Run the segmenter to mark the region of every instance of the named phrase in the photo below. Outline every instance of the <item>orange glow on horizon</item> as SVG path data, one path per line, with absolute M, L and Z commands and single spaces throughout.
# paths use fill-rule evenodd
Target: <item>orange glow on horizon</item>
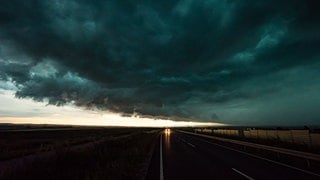
M 119 115 L 115 114 L 106 114 L 101 116 L 96 114 L 97 117 L 82 117 L 23 117 L 0 117 L 0 122 L 3 123 L 26 124 L 45 124 L 68 125 L 74 125 L 97 126 L 109 126 L 130 127 L 183 127 L 206 126 L 222 126 L 225 124 L 216 123 L 202 122 L 174 121 L 170 120 L 154 119 L 147 118 L 129 117 L 123 117 Z
M 4 114 L 0 114 L 0 123 L 29 124 L 46 124 L 69 125 L 101 126 L 111 126 L 134 127 L 175 127 L 198 126 L 221 126 L 225 124 L 210 122 L 200 122 L 182 121 L 178 121 L 159 119 L 145 118 L 137 116 L 125 117 L 115 113 L 109 112 L 104 112 L 97 110 L 88 110 L 73 106 L 73 105 L 58 106 L 48 105 L 44 102 L 36 102 L 30 99 L 19 99 L 14 97 L 14 91 L 2 90 L 0 92 L 0 104 L 2 112 L 7 112 Z

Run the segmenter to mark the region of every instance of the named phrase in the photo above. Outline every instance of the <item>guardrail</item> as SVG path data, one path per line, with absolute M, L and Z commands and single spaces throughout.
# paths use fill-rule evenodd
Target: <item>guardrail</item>
M 320 155 L 311 153 L 298 151 L 294 150 L 276 147 L 265 145 L 258 144 L 247 142 L 236 140 L 218 137 L 216 137 L 208 135 L 200 134 L 185 131 L 177 130 L 180 132 L 193 135 L 204 137 L 212 139 L 221 141 L 235 144 L 243 146 L 266 150 L 278 153 L 284 154 L 301 158 L 309 160 L 320 161 Z
M 308 130 L 272 130 L 250 129 L 246 130 L 240 129 L 210 129 L 205 128 L 201 129 L 194 129 L 195 132 L 199 132 L 209 134 L 215 134 L 229 136 L 235 136 L 243 138 L 256 139 L 269 140 L 283 142 L 298 145 L 302 145 L 314 148 L 320 148 L 320 133 L 313 133 Z

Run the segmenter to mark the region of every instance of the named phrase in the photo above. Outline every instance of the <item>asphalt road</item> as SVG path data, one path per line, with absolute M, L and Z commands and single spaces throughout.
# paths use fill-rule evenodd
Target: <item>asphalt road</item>
M 253 156 L 250 154 L 246 153 L 227 147 L 216 144 L 211 140 L 206 138 L 190 135 L 174 131 L 168 132 L 166 129 L 160 136 L 153 155 L 146 179 L 163 179 L 167 180 L 188 179 L 283 179 L 287 180 L 292 179 L 320 179 L 320 175 L 310 173 L 301 169 L 290 167 L 266 160 L 262 157 Z

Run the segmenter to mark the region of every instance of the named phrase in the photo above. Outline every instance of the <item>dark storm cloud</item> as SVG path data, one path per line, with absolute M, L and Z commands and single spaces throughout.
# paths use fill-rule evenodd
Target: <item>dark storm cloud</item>
M 169 1 L 87 1 L 37 0 L 23 1 L 14 0 L 0 2 L 0 79 L 14 82 L 18 88 L 16 97 L 29 97 L 37 101 L 48 100 L 49 103 L 59 105 L 70 103 L 86 107 L 96 107 L 126 114 L 136 113 L 147 116 L 208 121 L 216 121 L 229 111 L 227 105 L 234 102 L 247 104 L 248 102 L 263 103 L 258 99 L 272 94 L 276 98 L 284 91 L 288 91 L 292 88 L 296 89 L 296 93 L 301 93 L 304 89 L 291 85 L 302 80 L 307 82 L 305 86 L 317 88 L 307 77 L 292 78 L 291 83 L 283 76 L 277 76 L 279 72 L 286 73 L 297 69 L 308 72 L 307 66 L 318 66 L 320 41 L 319 2 L 315 0 L 299 1 L 286 0 L 274 1 L 219 1 L 215 0 L 201 1 L 191 0 Z M 248 116 L 242 116 L 251 118 L 253 108 L 246 105 Z M 237 109 L 231 108 L 230 113 L 242 112 L 244 105 Z M 316 82 L 320 82 L 317 71 L 312 71 Z M 278 113 L 277 118 L 283 118 L 284 123 L 288 118 Z M 225 123 L 234 122 L 229 118 L 225 118 Z M 314 120 L 316 114 L 305 118 Z M 288 102 L 284 100 L 280 106 L 284 106 Z M 275 77 L 269 82 L 266 77 Z M 259 83 L 251 84 L 259 79 Z M 276 81 L 277 86 L 272 85 Z M 245 86 L 250 85 L 250 89 Z

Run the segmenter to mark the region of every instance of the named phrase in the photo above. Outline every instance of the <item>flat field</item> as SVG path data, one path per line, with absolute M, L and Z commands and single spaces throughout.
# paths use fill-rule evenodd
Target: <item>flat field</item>
M 0 179 L 144 179 L 152 153 L 152 149 L 156 141 L 156 137 L 159 135 L 160 129 L 136 128 L 117 128 L 95 127 L 52 126 L 16 126 L 2 125 L 0 129 Z

